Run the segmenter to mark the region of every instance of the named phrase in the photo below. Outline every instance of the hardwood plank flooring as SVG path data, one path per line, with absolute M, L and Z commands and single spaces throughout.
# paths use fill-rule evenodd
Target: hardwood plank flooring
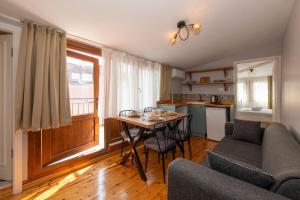
M 102 199 L 117 200 L 121 199 L 123 200 L 132 199 L 136 200 L 155 199 L 166 199 L 167 195 L 167 184 L 163 184 L 161 161 L 159 165 L 158 162 L 157 153 L 150 151 L 146 175 L 148 179 L 147 182 L 141 180 L 135 165 L 132 165 L 130 160 L 124 165 L 119 165 L 120 157 L 119 151 L 116 151 L 109 156 L 101 160 L 94 164 L 72 173 L 49 181 L 41 184 L 35 185 L 26 189 L 20 194 L 13 196 L 12 195 L 1 198 L 4 199 L 20 199 L 24 200 L 35 199 L 40 200 L 44 199 L 75 200 L 91 200 L 95 199 L 102 200 Z M 199 163 L 204 159 L 206 149 L 213 149 L 217 143 L 200 137 L 192 137 L 191 143 L 192 147 L 192 161 Z M 139 153 L 143 166 L 145 159 L 142 146 L 139 149 Z M 168 159 L 166 162 L 166 167 L 172 160 L 172 156 L 169 152 Z M 185 150 L 186 158 L 188 155 L 188 147 L 186 143 Z M 178 149 L 176 157 L 181 156 Z

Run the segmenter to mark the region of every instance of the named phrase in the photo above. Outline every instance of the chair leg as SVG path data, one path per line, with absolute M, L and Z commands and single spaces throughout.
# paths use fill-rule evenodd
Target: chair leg
M 158 151 L 158 164 L 160 164 L 160 153 Z
M 131 158 L 132 162 L 132 166 L 133 165 L 134 155 L 132 152 Z
M 175 146 L 172 150 L 173 161 L 174 159 L 175 161 L 175 150 L 176 152 Z
M 184 159 L 185 157 L 185 151 L 184 146 L 184 142 L 183 141 L 181 142 L 182 146 L 182 155 Z
M 162 156 L 162 164 L 163 176 L 164 184 L 165 182 L 165 157 L 163 153 Z
M 121 153 L 121 157 L 122 157 L 125 144 L 125 140 L 123 138 L 122 144 Z
M 190 159 L 192 159 L 191 146 L 190 141 L 190 137 L 188 140 L 189 149 L 190 155 Z
M 145 159 L 146 157 L 145 164 L 145 174 L 146 172 L 148 161 L 149 149 L 145 148 Z

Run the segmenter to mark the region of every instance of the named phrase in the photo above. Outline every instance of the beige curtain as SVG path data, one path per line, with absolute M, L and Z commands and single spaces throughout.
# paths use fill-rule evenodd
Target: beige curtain
M 61 126 L 70 124 L 71 121 L 69 95 L 66 64 L 66 35 L 52 28 L 47 27 L 34 24 L 30 22 L 24 22 L 22 30 L 22 34 L 19 55 L 16 84 L 16 128 L 28 131 L 37 131 L 42 129 L 57 128 Z
M 160 90 L 160 99 L 161 101 L 170 100 L 171 98 L 171 89 L 172 85 L 171 80 L 172 71 L 171 67 L 165 66 L 167 65 L 162 65 L 161 70 Z

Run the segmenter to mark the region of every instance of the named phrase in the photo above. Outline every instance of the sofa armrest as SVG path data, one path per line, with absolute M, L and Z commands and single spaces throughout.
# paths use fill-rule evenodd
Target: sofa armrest
M 289 200 L 284 197 L 264 189 L 255 186 L 235 178 L 226 175 L 201 165 L 187 160 L 182 159 L 178 159 L 170 163 L 168 170 L 168 200 L 193 200 L 197 199 L 206 200 L 274 200 Z
M 232 135 L 233 133 L 234 128 L 234 124 L 231 122 L 226 122 L 225 125 L 225 135 L 227 136 L 228 135 Z

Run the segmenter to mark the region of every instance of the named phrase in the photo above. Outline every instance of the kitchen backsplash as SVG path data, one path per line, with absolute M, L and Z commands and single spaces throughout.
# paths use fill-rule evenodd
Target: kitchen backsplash
M 174 100 L 195 100 L 210 101 L 210 99 L 212 95 L 210 94 L 174 94 Z M 222 102 L 230 103 L 234 103 L 235 97 L 235 95 L 220 94 L 216 96 L 220 97 L 219 98 L 219 101 Z

